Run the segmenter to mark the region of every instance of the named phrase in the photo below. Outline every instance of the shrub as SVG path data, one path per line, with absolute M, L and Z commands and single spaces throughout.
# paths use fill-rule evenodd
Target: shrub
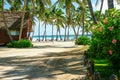
M 78 45 L 89 45 L 91 41 L 90 38 L 89 38 L 86 36 L 83 36 L 79 37 L 77 40 L 76 38 L 75 44 Z
M 8 47 L 13 48 L 24 48 L 33 47 L 33 45 L 30 41 L 26 39 L 24 39 L 17 41 L 13 41 L 7 44 Z
M 110 16 L 108 16 L 103 20 L 99 22 L 98 23 L 95 27 L 93 31 L 92 32 L 92 40 L 91 45 L 89 49 L 89 53 L 90 51 L 89 55 L 93 55 L 96 58 L 108 58 L 111 62 L 114 67 L 116 67 L 120 68 L 120 63 L 119 65 L 120 57 L 120 53 L 119 49 L 120 45 L 120 10 L 118 10 L 112 9 L 114 10 L 110 10 L 109 15 Z

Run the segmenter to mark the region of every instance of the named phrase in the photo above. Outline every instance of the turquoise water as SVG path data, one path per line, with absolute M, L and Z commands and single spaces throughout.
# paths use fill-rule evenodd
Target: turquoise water
M 74 40 L 75 38 L 75 36 L 73 35 L 69 35 L 69 40 Z M 46 35 L 46 39 L 49 40 L 53 39 L 52 38 L 52 36 L 50 35 Z M 37 41 L 39 38 L 39 36 L 33 36 L 33 41 Z M 55 41 L 57 36 L 55 34 L 53 37 Z M 63 35 L 61 35 L 61 36 L 61 37 L 63 41 L 65 36 Z M 42 40 L 43 36 L 40 36 L 40 40 Z M 89 39 L 91 36 L 92 35 L 88 35 Z M 60 40 L 60 37 L 58 37 L 58 40 Z M 79 37 L 81 36 L 80 34 Z M 68 37 L 68 36 L 67 35 L 67 37 Z

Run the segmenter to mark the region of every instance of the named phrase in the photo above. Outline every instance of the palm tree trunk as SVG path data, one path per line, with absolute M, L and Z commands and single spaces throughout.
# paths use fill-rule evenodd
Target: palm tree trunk
M 67 26 L 65 26 L 65 32 L 64 37 L 64 41 L 66 41 L 66 34 Z
M 45 41 L 47 41 L 46 29 L 48 28 L 46 28 L 47 24 L 45 24 Z
M 91 0 L 87 0 L 88 2 L 89 7 L 91 16 L 93 20 L 94 23 L 97 24 L 97 21 L 93 12 L 93 8 L 91 2 Z
M 28 19 L 28 28 L 29 30 L 27 38 L 30 38 L 31 30 L 30 32 L 32 24 L 31 23 L 30 16 Z
M 9 37 L 12 42 L 13 40 L 13 39 L 11 35 L 10 36 L 10 31 L 9 30 L 5 19 L 4 10 L 4 0 L 2 0 L 2 15 L 5 26 L 5 28 Z
M 78 27 L 76 38 L 77 40 L 79 33 L 80 27 Z
M 84 8 L 85 4 L 84 0 L 83 0 L 83 4 L 84 4 L 82 11 L 82 36 L 84 36 L 84 27 L 85 29 L 84 23 L 85 19 L 84 18 L 85 6 Z
M 44 41 L 44 38 L 46 42 L 47 41 L 46 38 L 46 25 L 45 23 L 45 28 L 42 41 Z
M 56 38 L 56 41 L 58 41 L 58 31 L 59 31 L 57 26 Z
M 73 32 L 74 30 L 75 39 L 77 39 L 77 34 L 74 26 L 72 26 Z
M 67 36 L 67 40 L 69 40 L 69 25 L 68 27 L 68 31 Z
M 38 29 L 38 33 L 39 39 L 38 40 L 40 43 L 40 19 L 39 22 Z
M 99 21 L 100 19 L 103 6 L 103 4 L 104 0 L 101 1 L 100 12 L 98 18 Z
M 24 0 L 24 5 L 22 17 L 20 29 L 19 40 L 21 40 L 22 36 L 23 27 L 24 25 L 23 26 L 24 22 L 25 11 L 26 9 L 26 4 L 27 0 Z
M 54 25 L 52 23 L 52 37 L 51 41 L 55 40 L 54 39 L 53 33 L 54 29 Z
M 110 9 L 114 8 L 114 4 L 113 0 L 107 0 L 108 2 L 108 9 Z
M 62 39 L 60 31 L 60 28 L 58 27 L 60 39 L 61 41 Z

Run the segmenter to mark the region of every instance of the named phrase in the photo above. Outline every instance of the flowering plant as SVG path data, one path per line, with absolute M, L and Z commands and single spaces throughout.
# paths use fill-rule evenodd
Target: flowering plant
M 96 32 L 94 29 L 94 32 L 92 34 L 92 42 L 89 50 L 94 57 L 101 58 L 108 58 L 111 62 L 113 65 L 114 66 L 118 66 L 116 67 L 120 68 L 120 62 L 119 64 L 120 58 L 120 10 L 113 10 L 107 18 L 105 18 L 96 25 Z

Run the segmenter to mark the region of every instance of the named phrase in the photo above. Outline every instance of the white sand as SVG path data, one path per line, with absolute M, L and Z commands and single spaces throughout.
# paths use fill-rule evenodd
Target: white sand
M 20 56 L 36 56 L 40 54 L 41 55 L 52 52 L 54 53 L 59 52 L 64 52 L 64 51 L 76 48 L 76 47 L 73 41 L 68 41 L 70 42 L 33 42 L 34 48 L 21 48 L 23 49 L 15 48 L 8 48 L 4 47 L 0 48 L 0 57 L 5 57 Z
M 50 73 L 49 68 L 47 72 L 47 67 L 51 67 L 47 65 L 47 66 L 44 67 L 46 61 L 47 59 L 47 63 L 48 63 L 50 59 L 52 63 L 51 56 L 53 53 L 54 55 L 52 56 L 56 57 L 55 53 L 56 54 L 61 54 L 60 52 L 68 51 L 76 49 L 77 46 L 75 46 L 73 41 L 68 41 L 70 42 L 33 42 L 34 46 L 33 48 L 25 48 L 21 49 L 17 48 L 12 48 L 0 47 L 0 80 L 70 80 L 72 78 L 80 77 L 80 75 L 78 74 L 67 73 L 59 70 L 58 68 L 58 70 L 51 72 Z M 50 77 L 49 75 L 54 74 L 55 71 L 55 74 L 54 77 Z M 68 59 L 71 58 L 69 59 L 73 58 L 74 60 L 74 56 L 72 57 L 68 57 Z M 81 76 L 85 76 L 85 74 L 81 74 Z M 63 56 L 60 58 L 64 58 L 66 56 Z M 75 67 L 81 67 L 79 66 L 72 66 Z M 84 46 L 80 46 L 81 49 Z M 56 75 L 57 72 L 60 75 Z M 76 56 L 78 57 L 81 55 Z M 81 69 L 83 70 L 82 66 Z M 30 78 L 31 76 L 32 78 L 32 79 Z M 62 54 L 64 54 L 63 52 Z M 51 55 L 49 55 L 50 53 Z M 47 57 L 44 57 L 45 56 Z

